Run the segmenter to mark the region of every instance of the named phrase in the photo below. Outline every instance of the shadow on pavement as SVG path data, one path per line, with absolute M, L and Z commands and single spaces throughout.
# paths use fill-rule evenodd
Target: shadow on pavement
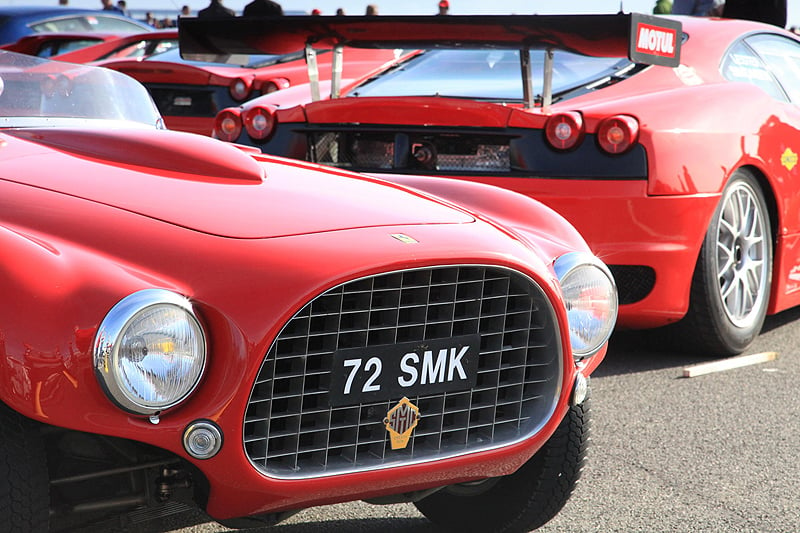
M 699 353 L 687 353 L 673 348 L 670 336 L 672 331 L 669 327 L 652 330 L 628 331 L 616 331 L 611 338 L 607 355 L 593 375 L 598 377 L 650 371 L 696 364 L 724 358 L 725 356 L 710 355 Z M 762 329 L 761 336 L 800 319 L 800 308 L 794 308 L 775 315 L 768 316 Z M 746 353 L 757 353 L 761 351 L 758 338 Z

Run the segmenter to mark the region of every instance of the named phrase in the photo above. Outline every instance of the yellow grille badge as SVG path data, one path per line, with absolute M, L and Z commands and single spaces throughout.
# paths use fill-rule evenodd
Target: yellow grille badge
M 405 397 L 389 411 L 383 421 L 386 428 L 390 435 L 392 449 L 404 449 L 408 444 L 411 434 L 417 425 L 420 417 L 419 409 Z

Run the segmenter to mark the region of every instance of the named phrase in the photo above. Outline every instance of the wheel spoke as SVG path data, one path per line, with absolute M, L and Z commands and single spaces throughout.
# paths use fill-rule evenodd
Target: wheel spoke
M 757 306 L 765 283 L 764 271 L 767 246 L 765 239 L 763 214 L 752 190 L 745 186 L 739 186 L 728 195 L 722 208 L 717 231 L 717 267 L 720 295 L 727 314 L 734 321 L 745 322 Z

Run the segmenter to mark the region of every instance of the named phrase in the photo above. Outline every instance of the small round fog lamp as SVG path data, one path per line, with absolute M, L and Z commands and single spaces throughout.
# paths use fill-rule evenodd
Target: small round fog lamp
M 572 405 L 575 406 L 582 404 L 588 395 L 589 385 L 589 378 L 585 377 L 582 373 L 578 372 L 576 375 L 573 390 L 572 401 Z
M 196 421 L 187 427 L 183 436 L 183 441 L 184 447 L 188 454 L 197 459 L 208 459 L 213 457 L 220 451 L 222 444 L 222 434 L 219 428 L 213 423 L 209 421 Z

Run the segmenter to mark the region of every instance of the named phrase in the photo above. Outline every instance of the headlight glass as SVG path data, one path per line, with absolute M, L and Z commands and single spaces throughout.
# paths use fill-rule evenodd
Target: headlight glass
M 109 312 L 99 328 L 94 347 L 95 372 L 109 397 L 121 408 L 137 414 L 150 415 L 172 407 L 184 400 L 196 387 L 204 370 L 206 358 L 206 346 L 204 333 L 187 299 L 170 291 L 159 289 L 150 289 L 135 293 L 123 299 Z
M 618 307 L 617 293 L 613 278 L 608 269 L 600 260 L 588 253 L 575 252 L 559 257 L 554 266 L 561 286 L 568 317 L 573 354 L 576 360 L 591 356 L 599 350 L 610 337 L 616 322 Z

